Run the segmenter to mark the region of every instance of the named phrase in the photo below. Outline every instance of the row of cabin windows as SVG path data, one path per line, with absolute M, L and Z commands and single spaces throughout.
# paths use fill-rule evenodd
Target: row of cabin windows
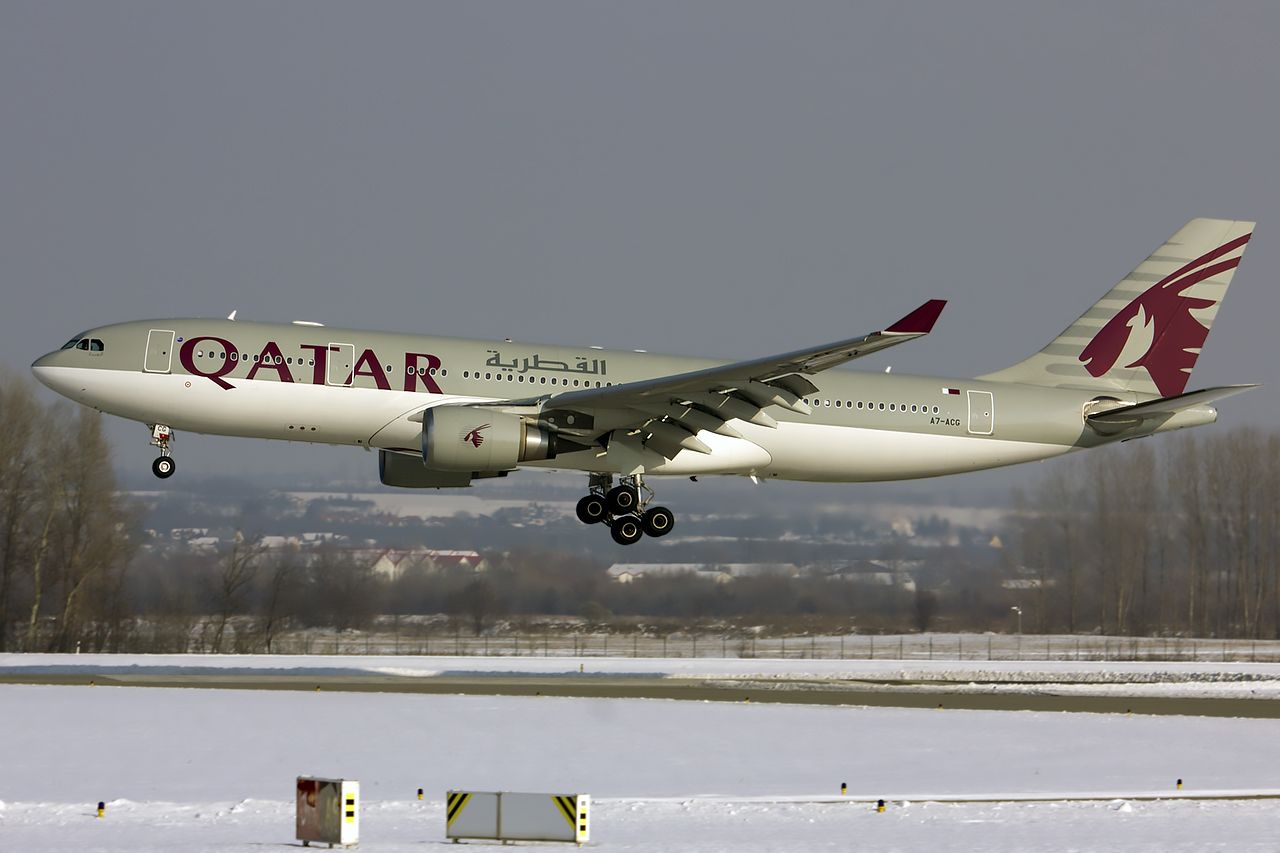
M 873 411 L 874 410 L 895 412 L 930 413 L 931 408 L 928 404 L 915 404 L 855 401 L 822 399 L 813 398 L 802 401 L 815 407 L 831 407 Z M 931 407 L 934 415 L 939 414 L 939 407 L 935 405 Z
M 566 378 L 540 376 L 536 377 L 530 376 L 526 378 L 524 374 L 495 374 L 486 371 L 483 375 L 483 381 L 505 381 L 515 381 L 546 385 L 589 388 L 611 387 L 613 383 L 596 381 L 593 386 L 591 381 L 575 379 L 571 381 Z M 463 371 L 463 378 L 473 378 L 478 380 L 482 378 L 480 371 Z
M 266 364 L 296 364 L 300 366 L 314 366 L 314 360 L 308 359 L 277 356 L 264 356 L 254 355 L 251 360 L 256 363 L 260 362 Z M 448 376 L 447 368 L 428 368 L 420 366 L 416 368 L 412 367 L 406 367 L 406 374 L 410 375 L 416 372 L 420 375 L 434 375 Z M 230 355 L 232 361 L 241 360 L 248 361 L 250 358 L 248 354 L 239 354 L 233 351 Z M 220 358 L 224 360 L 228 357 L 225 352 L 209 351 L 207 355 L 211 358 Z M 386 373 L 391 373 L 395 370 L 392 365 L 385 365 Z M 207 354 L 203 351 L 197 351 L 196 356 L 201 359 Z

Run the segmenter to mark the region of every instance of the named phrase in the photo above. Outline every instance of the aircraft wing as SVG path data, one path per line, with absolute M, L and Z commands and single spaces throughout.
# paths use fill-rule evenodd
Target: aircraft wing
M 741 437 L 726 421 L 738 419 L 773 428 L 777 422 L 763 410 L 771 405 L 806 414 L 811 410 L 801 399 L 818 391 L 807 376 L 930 333 L 946 302 L 932 299 L 888 327 L 861 336 L 763 358 L 727 364 L 701 370 L 599 388 L 581 390 L 492 404 L 505 407 L 541 406 L 549 425 L 569 434 L 598 434 L 615 429 L 642 430 L 645 446 L 671 458 L 683 448 L 707 454 L 711 449 L 695 435 L 704 429 L 733 437 Z M 560 414 L 567 412 L 588 413 L 589 428 L 571 428 Z

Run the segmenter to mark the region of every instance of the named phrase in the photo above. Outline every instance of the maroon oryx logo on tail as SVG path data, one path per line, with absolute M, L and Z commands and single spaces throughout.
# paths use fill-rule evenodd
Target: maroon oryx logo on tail
M 488 422 L 476 427 L 466 434 L 462 439 L 464 443 L 471 443 L 474 447 L 479 448 L 483 443 L 485 439 L 481 432 L 491 426 Z
M 1214 306 L 1214 300 L 1182 295 L 1192 286 L 1213 276 L 1239 266 L 1240 256 L 1225 260 L 1217 259 L 1247 244 L 1252 234 L 1246 234 L 1197 258 L 1155 284 L 1137 297 L 1108 321 L 1083 350 L 1079 358 L 1093 377 L 1101 377 L 1123 360 L 1123 368 L 1144 367 L 1163 396 L 1177 395 L 1184 391 L 1192 368 L 1210 330 L 1196 318 L 1193 312 Z

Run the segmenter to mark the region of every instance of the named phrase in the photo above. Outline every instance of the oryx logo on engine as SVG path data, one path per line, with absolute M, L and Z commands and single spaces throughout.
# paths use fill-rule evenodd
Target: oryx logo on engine
M 492 425 L 489 423 L 485 423 L 474 428 L 465 434 L 462 439 L 463 443 L 469 443 L 478 448 L 482 445 L 485 439 L 483 435 L 481 434 L 483 430 L 487 429 Z

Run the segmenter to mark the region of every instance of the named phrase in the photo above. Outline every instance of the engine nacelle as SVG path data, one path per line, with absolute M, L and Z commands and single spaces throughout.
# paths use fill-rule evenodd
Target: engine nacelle
M 471 472 L 435 471 L 426 468 L 419 457 L 379 450 L 379 473 L 381 482 L 385 485 L 401 488 L 457 488 L 471 486 Z
M 552 459 L 556 457 L 557 444 L 555 434 L 527 422 L 517 416 L 497 411 L 463 406 L 445 406 L 428 409 L 425 414 L 422 436 L 423 461 L 426 467 L 435 471 L 461 471 L 470 472 L 511 470 L 522 462 Z

